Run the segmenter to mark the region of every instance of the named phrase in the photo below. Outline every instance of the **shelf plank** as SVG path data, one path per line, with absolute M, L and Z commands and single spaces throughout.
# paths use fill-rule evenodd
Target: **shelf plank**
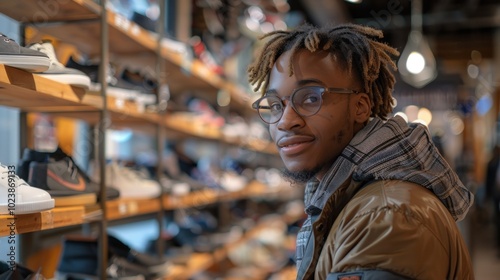
M 154 198 L 152 199 L 119 199 L 113 200 L 106 202 L 107 210 L 107 220 L 114 220 L 154 213 L 161 210 L 159 198 Z
M 301 195 L 301 191 L 290 190 L 289 188 L 283 187 L 271 188 L 257 181 L 251 181 L 245 188 L 239 191 L 229 192 L 220 190 L 206 189 L 192 192 L 186 195 L 182 196 L 164 195 L 162 199 L 163 206 L 167 210 L 180 209 L 204 206 L 223 201 L 230 201 L 249 198 L 270 197 L 289 195 L 293 197 Z
M 32 74 L 23 70 L 7 66 L 0 64 L 0 104 L 12 107 L 29 110 L 31 108 L 69 106 L 85 106 L 79 109 L 95 109 L 81 102 L 85 94 L 85 90 L 81 88 L 55 82 L 36 74 Z
M 167 195 L 163 196 L 162 201 L 164 205 L 164 209 L 169 210 L 189 208 L 203 206 L 212 204 L 218 202 L 218 195 L 216 191 L 208 189 L 192 192 L 184 196 L 175 196 Z
M 194 137 L 218 141 L 224 142 L 233 145 L 238 146 L 252 150 L 277 156 L 278 152 L 274 143 L 268 141 L 256 139 L 233 139 L 225 137 L 218 127 L 206 124 L 191 113 L 175 113 L 164 116 L 163 122 L 166 128 Z
M 0 12 L 17 21 L 25 23 L 45 23 L 63 21 L 86 20 L 91 19 L 95 19 L 99 17 L 100 6 L 95 2 L 83 0 L 61 1 L 43 1 L 21 0 L 14 1 L 2 1 L 0 8 Z
M 83 222 L 84 206 L 77 206 L 75 207 L 57 207 L 51 210 L 39 212 L 40 213 L 26 214 L 13 216 L 7 215 L 0 215 L 0 236 L 9 236 L 13 233 L 17 234 L 38 231 L 57 228 L 66 227 L 68 226 L 82 224 Z M 12 223 L 14 224 L 12 228 L 13 232 L 11 234 L 11 227 Z
M 82 119 L 94 124 L 100 121 L 100 117 L 99 113 L 103 107 L 103 100 L 101 96 L 87 92 L 81 88 L 59 83 L 45 78 L 39 75 L 30 73 L 22 70 L 4 65 L 0 65 L 0 104 L 2 105 L 20 109 L 25 112 L 38 112 L 51 113 L 55 117 L 59 116 L 73 118 Z M 108 96 L 107 103 L 112 123 L 139 125 L 151 124 L 150 130 L 154 128 L 154 125 L 159 124 L 161 118 L 156 114 L 143 112 L 141 107 L 129 100 L 120 100 L 114 97 Z

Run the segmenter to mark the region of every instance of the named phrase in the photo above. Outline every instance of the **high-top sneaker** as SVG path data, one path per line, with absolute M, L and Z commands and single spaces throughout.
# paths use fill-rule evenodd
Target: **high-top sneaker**
M 58 161 L 51 159 L 46 163 L 34 162 L 30 162 L 29 183 L 47 191 L 55 200 L 56 206 L 65 206 L 82 205 L 95 204 L 97 200 L 97 196 L 94 190 L 78 171 L 76 166 L 68 157 Z
M 97 195 L 99 194 L 100 186 L 97 184 L 92 182 L 89 176 L 78 167 L 72 158 L 59 148 L 54 152 L 39 152 L 28 148 L 24 148 L 23 155 L 18 165 L 17 172 L 19 176 L 26 181 L 30 181 L 29 176 L 30 166 L 31 162 L 48 163 L 50 158 L 53 161 L 60 161 L 66 158 L 72 162 L 71 164 L 77 169 L 78 173 L 85 182 L 89 189 L 93 191 Z M 119 192 L 116 188 L 107 187 L 106 190 L 106 200 L 110 200 L 115 199 L 119 197 Z M 60 203 L 59 199 L 56 200 Z

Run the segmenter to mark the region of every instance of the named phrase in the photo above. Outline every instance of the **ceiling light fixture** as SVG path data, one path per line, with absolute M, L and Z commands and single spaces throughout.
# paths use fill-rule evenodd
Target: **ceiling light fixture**
M 411 31 L 408 37 L 407 43 L 398 62 L 398 66 L 401 77 L 405 82 L 417 88 L 421 88 L 433 81 L 437 76 L 436 60 L 425 37 L 422 33 L 422 0 L 413 0 L 411 10 Z

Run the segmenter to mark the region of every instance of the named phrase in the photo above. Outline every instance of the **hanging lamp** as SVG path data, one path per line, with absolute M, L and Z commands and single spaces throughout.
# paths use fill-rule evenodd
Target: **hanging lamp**
M 407 83 L 417 88 L 421 88 L 433 81 L 437 76 L 436 60 L 425 37 L 422 33 L 422 0 L 413 0 L 411 10 L 411 31 L 408 37 L 407 43 L 401 54 L 398 64 L 398 68 L 402 79 Z

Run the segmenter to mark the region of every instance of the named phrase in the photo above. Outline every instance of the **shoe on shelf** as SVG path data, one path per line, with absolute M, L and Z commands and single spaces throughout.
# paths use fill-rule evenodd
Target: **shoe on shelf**
M 39 271 L 35 272 L 27 268 L 16 263 L 11 264 L 0 261 L 0 280 L 18 280 L 16 279 L 23 280 L 21 279 L 28 280 L 44 280 L 46 279 Z
M 40 72 L 44 71 L 48 69 L 51 63 L 49 57 L 45 54 L 39 51 L 33 50 L 29 48 L 23 47 L 16 43 L 16 42 L 0 32 L 0 64 L 4 64 L 9 66 L 19 68 L 31 72 Z
M 98 276 L 98 241 L 96 237 L 78 236 L 66 236 L 63 241 L 63 248 L 57 270 L 57 279 L 72 279 L 76 278 L 93 279 Z M 157 279 L 159 275 L 156 271 L 159 261 L 150 261 L 146 255 L 140 253 L 132 250 L 125 250 L 126 245 L 111 236 L 108 251 L 107 279 L 128 279 L 132 280 Z M 165 271 L 161 271 L 161 274 L 167 273 L 168 267 L 164 266 Z M 135 253 L 141 257 L 130 255 Z M 148 261 L 144 262 L 147 257 Z
M 7 166 L 0 164 L 0 214 L 9 214 L 7 215 L 16 214 L 14 215 L 23 214 L 36 213 L 54 208 L 54 199 L 52 199 L 49 193 L 43 190 L 30 186 L 22 179 L 15 174 L 15 169 L 11 169 Z
M 55 199 L 56 206 L 65 206 L 84 205 L 95 204 L 97 201 L 97 196 L 93 187 L 89 187 L 90 183 L 86 182 L 84 178 L 79 173 L 76 166 L 67 158 L 58 161 L 51 159 L 46 163 L 34 162 L 30 162 L 29 180 L 28 182 L 32 185 L 45 190 Z
M 68 155 L 60 148 L 53 152 L 39 152 L 33 149 L 25 148 L 23 151 L 23 155 L 18 165 L 17 171 L 19 176 L 20 177 L 27 181 L 30 181 L 29 176 L 30 166 L 31 162 L 48 163 L 50 158 L 53 161 L 60 161 L 66 159 L 70 160 L 72 166 L 77 169 L 79 175 L 86 183 L 89 189 L 93 191 L 97 195 L 99 194 L 100 186 L 97 184 L 92 182 L 89 176 L 78 167 L 72 158 Z M 119 190 L 112 188 L 106 188 L 106 200 L 110 200 L 115 199 L 119 197 Z M 59 197 L 58 196 L 57 201 L 58 205 L 63 202 L 63 198 Z M 69 197 L 65 197 L 64 200 L 69 200 Z
M 131 21 L 135 22 L 137 24 L 142 27 L 142 28 L 151 32 L 156 32 L 156 26 L 157 20 L 154 20 L 149 17 L 148 16 L 143 14 L 136 11 L 134 11 L 131 17 Z
M 71 85 L 76 87 L 80 87 L 88 90 L 90 87 L 90 77 L 83 72 L 79 70 L 65 67 L 62 63 L 58 61 L 55 52 L 53 45 L 50 42 L 46 41 L 41 43 L 36 43 L 29 45 L 29 48 L 43 53 L 47 55 L 50 59 L 50 66 L 47 70 L 37 73 L 38 74 L 46 78 L 62 83 Z
M 126 198 L 145 199 L 158 197 L 161 193 L 162 189 L 160 185 L 157 181 L 144 177 L 140 172 L 127 167 L 122 166 L 116 162 L 112 161 L 106 165 L 105 170 L 106 176 L 106 186 L 109 188 L 114 188 L 120 191 L 120 198 Z M 95 182 L 99 182 L 100 175 L 98 165 L 94 163 L 92 177 Z
M 81 62 L 77 60 L 71 55 L 66 63 L 66 67 L 69 68 L 76 69 L 86 74 L 91 80 L 91 85 L 90 90 L 96 91 L 100 91 L 100 79 L 99 74 L 100 64 L 91 63 L 87 62 Z M 118 79 L 114 76 L 115 72 L 115 67 L 110 63 L 107 68 L 106 76 L 105 78 L 108 85 L 115 85 Z
M 139 252 L 131 248 L 120 240 L 114 236 L 108 235 L 109 252 L 117 256 L 125 259 L 131 263 L 147 269 L 149 273 L 157 276 L 161 276 L 165 275 L 168 271 L 170 264 L 168 261 L 162 260 L 160 258 L 151 256 L 151 255 Z

